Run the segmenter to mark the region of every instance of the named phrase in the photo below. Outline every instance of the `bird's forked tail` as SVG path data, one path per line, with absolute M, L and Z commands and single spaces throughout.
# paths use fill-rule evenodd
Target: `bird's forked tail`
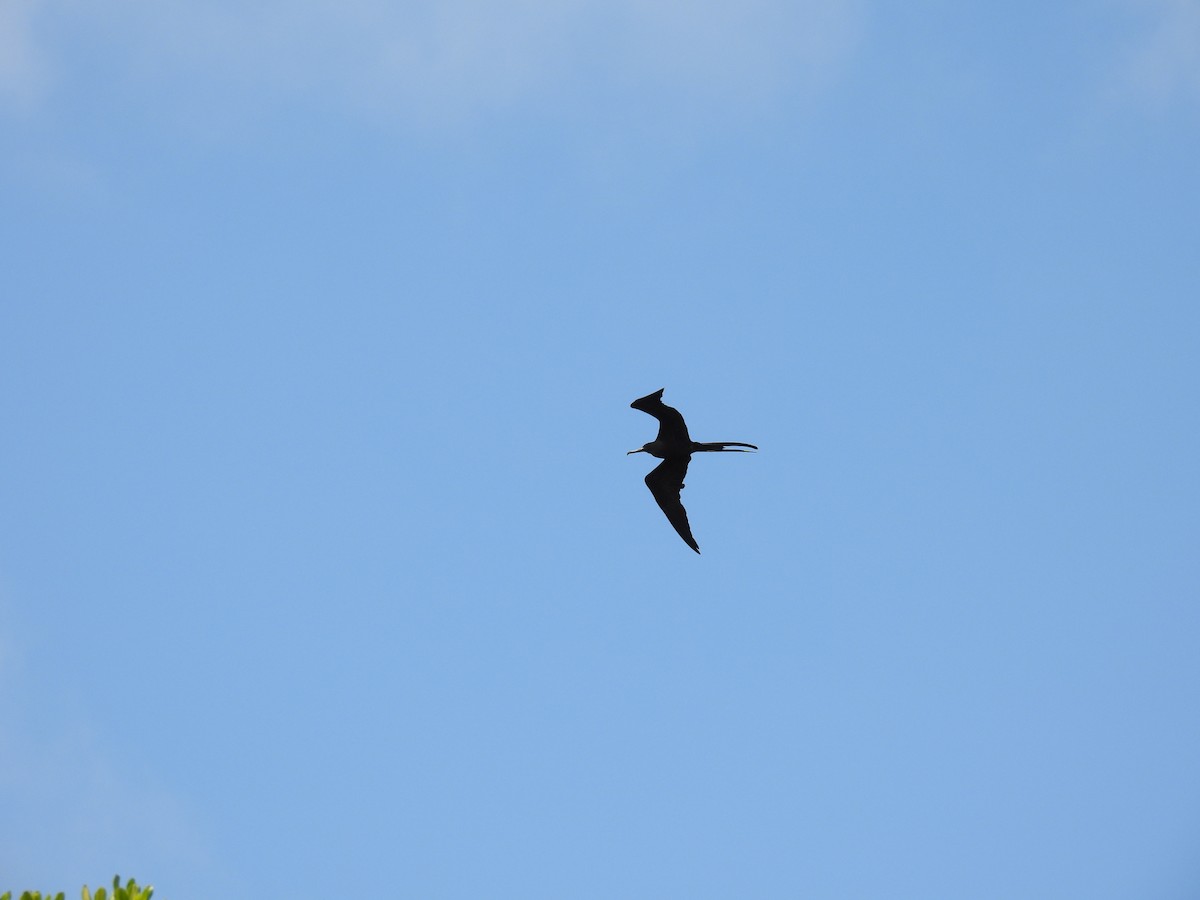
M 693 442 L 693 452 L 717 452 L 721 451 L 732 452 L 749 452 L 746 450 L 738 450 L 733 448 L 748 448 L 751 450 L 758 450 L 757 446 L 752 444 L 737 442 L 702 442 L 704 443 Z

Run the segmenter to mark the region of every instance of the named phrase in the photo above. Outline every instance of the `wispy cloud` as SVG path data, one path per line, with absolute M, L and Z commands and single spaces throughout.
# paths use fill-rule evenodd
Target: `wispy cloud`
M 837 70 L 856 40 L 860 0 L 512 0 L 503 4 L 482 0 L 307 0 L 222 3 L 211 0 L 169 3 L 129 0 L 98 6 L 73 0 L 69 6 L 79 35 L 103 44 L 111 62 L 149 83 L 173 82 L 242 101 L 301 96 L 377 110 L 416 120 L 450 120 L 558 99 L 590 96 L 596 91 L 628 92 L 651 103 L 683 99 L 735 106 L 747 100 L 815 87 Z M 56 59 L 58 65 L 69 70 L 69 60 Z
M 34 37 L 33 20 L 37 0 L 4 0 L 0 5 L 0 101 L 7 105 L 28 106 L 42 95 L 47 85 L 47 65 Z
M 1134 93 L 1156 105 L 1163 106 L 1181 97 L 1200 99 L 1200 0 L 1138 0 L 1135 7 L 1145 15 L 1149 24 L 1130 54 L 1127 66 L 1127 81 Z
M 10 620 L 6 586 L 0 583 L 0 809 L 0 890 L 65 889 L 111 877 L 116 866 L 124 874 L 143 878 L 208 872 L 217 869 L 190 811 L 175 793 L 128 769 L 119 747 L 108 746 L 83 714 L 38 680 L 40 669 L 26 660 Z
M 111 876 L 114 868 L 143 878 L 202 871 L 214 865 L 184 805 L 169 791 L 121 773 L 111 754 L 101 749 L 92 733 L 78 726 L 49 735 L 36 735 L 16 721 L 11 706 L 2 712 L 7 733 L 0 740 L 0 762 L 5 774 L 0 777 L 0 793 L 6 812 L 0 831 L 0 869 L 6 881 L 1 888 L 67 888 Z

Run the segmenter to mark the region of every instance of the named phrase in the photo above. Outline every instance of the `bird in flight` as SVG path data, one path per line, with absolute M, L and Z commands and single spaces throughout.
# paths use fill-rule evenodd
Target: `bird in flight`
M 656 439 L 626 454 L 645 452 L 663 461 L 645 477 L 645 483 L 669 521 L 686 544 L 699 554 L 699 547 L 692 535 L 686 512 L 680 500 L 680 495 L 692 454 L 696 452 L 749 452 L 738 448 L 758 449 L 755 445 L 736 442 L 718 442 L 700 443 L 691 440 L 683 417 L 677 410 L 664 404 L 661 399 L 665 388 L 631 402 L 630 407 L 644 412 L 659 420 L 659 430 Z

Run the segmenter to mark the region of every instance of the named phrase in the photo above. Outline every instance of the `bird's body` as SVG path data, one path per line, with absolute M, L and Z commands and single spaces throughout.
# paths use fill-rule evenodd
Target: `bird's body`
M 696 452 L 746 452 L 737 448 L 758 449 L 755 445 L 737 442 L 696 442 L 691 439 L 682 415 L 675 409 L 664 404 L 661 399 L 664 388 L 632 402 L 630 407 L 647 413 L 659 421 L 659 431 L 656 439 L 629 453 L 645 452 L 664 461 L 646 476 L 645 481 L 656 501 L 679 535 L 695 552 L 700 553 L 698 545 L 692 535 L 686 512 L 679 498 L 692 454 Z

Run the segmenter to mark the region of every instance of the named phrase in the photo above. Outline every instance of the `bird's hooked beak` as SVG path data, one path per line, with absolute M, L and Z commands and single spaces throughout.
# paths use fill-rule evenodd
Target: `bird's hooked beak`
M 644 447 L 641 447 L 627 452 L 627 455 L 630 455 L 641 452 L 647 452 Z

